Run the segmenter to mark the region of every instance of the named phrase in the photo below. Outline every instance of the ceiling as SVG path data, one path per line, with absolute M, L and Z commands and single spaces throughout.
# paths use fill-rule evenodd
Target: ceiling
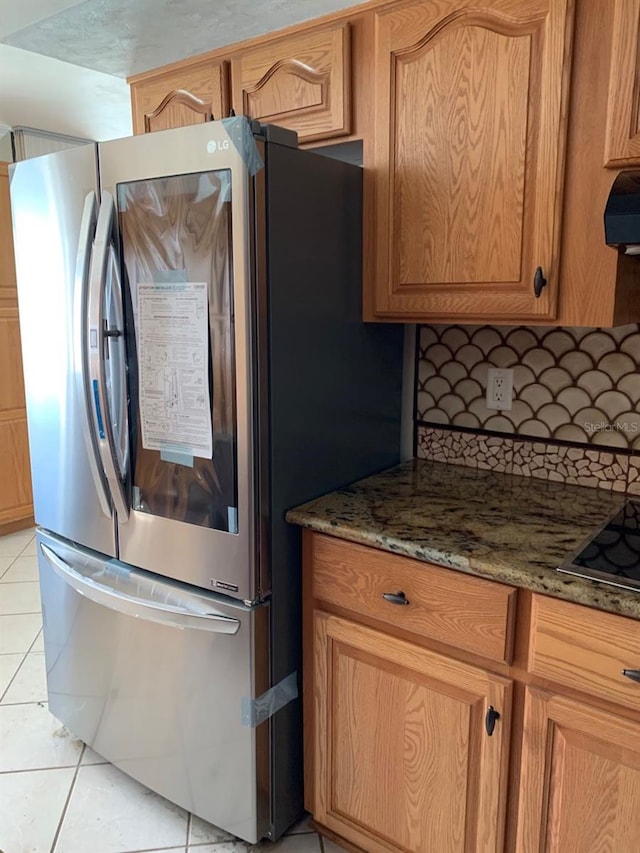
M 353 5 L 353 0 L 246 0 L 79 0 L 0 0 L 0 43 L 122 78 L 293 24 Z
M 130 92 L 124 78 L 135 74 L 353 5 L 353 0 L 174 0 L 0 0 L 0 136 L 3 127 L 23 126 L 102 141 L 131 134 Z

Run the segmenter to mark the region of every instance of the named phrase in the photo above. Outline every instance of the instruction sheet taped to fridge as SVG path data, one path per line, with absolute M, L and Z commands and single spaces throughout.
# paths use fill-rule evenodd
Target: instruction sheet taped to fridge
M 138 351 L 142 444 L 145 449 L 177 452 L 195 457 L 212 458 L 212 435 L 208 372 L 208 307 L 207 284 L 200 282 L 176 283 L 139 283 L 137 287 Z

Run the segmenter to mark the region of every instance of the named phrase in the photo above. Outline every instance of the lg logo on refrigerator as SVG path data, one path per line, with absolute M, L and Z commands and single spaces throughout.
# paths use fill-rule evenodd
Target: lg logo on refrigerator
M 207 152 L 211 154 L 215 153 L 218 150 L 226 150 L 230 148 L 230 143 L 228 139 L 217 142 L 216 140 L 210 140 L 207 144 Z

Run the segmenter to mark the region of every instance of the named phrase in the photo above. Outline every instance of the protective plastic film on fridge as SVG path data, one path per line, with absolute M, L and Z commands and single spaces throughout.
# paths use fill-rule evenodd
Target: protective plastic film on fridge
M 15 165 L 11 190 L 43 613 L 50 710 L 90 746 L 139 781 L 203 818 L 247 840 L 279 836 L 302 813 L 300 535 L 283 520 L 287 508 L 395 463 L 399 455 L 402 329 L 361 323 L 361 169 L 296 147 L 295 135 L 239 118 L 78 148 Z

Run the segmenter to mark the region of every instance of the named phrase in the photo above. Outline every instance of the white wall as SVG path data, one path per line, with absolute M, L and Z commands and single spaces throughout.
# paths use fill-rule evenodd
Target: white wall
M 99 141 L 132 135 L 129 87 L 123 79 L 2 44 L 0 44 L 0 125 L 25 126 Z
M 8 128 L 4 128 L 0 126 L 0 161 L 5 162 L 12 162 L 12 155 L 13 157 L 10 131 Z

